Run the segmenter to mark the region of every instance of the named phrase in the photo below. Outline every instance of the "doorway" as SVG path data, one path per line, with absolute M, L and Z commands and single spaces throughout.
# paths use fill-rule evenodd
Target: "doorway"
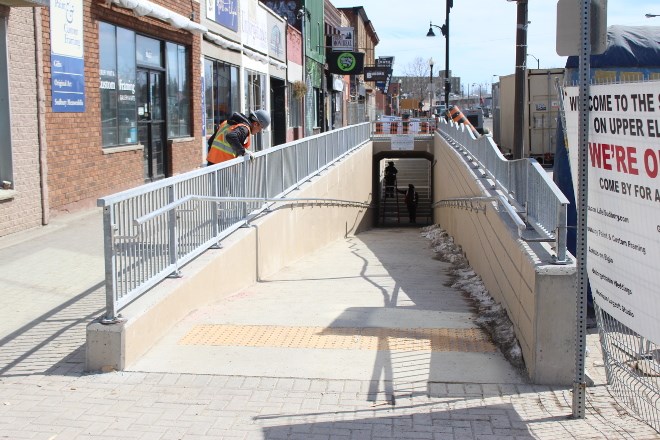
M 287 129 L 286 120 L 286 101 L 285 97 L 286 87 L 284 80 L 271 77 L 271 97 L 270 95 L 272 121 L 271 128 L 273 139 L 273 145 L 278 145 L 286 143 L 286 133 Z
M 164 72 L 158 70 L 139 68 L 137 74 L 136 96 L 138 113 L 138 141 L 144 146 L 144 177 L 146 183 L 166 177 L 166 173 L 168 161 L 166 145 L 167 140 L 164 105 Z

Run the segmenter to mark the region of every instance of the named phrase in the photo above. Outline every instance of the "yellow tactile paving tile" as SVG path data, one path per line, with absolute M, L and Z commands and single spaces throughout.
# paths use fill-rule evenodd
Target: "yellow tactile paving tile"
M 353 327 L 335 328 L 245 325 L 207 324 L 195 326 L 179 341 L 179 345 L 252 347 L 267 347 L 321 349 L 399 351 L 492 352 L 498 351 L 484 332 L 477 328 L 467 329 L 441 328 L 359 328 Z

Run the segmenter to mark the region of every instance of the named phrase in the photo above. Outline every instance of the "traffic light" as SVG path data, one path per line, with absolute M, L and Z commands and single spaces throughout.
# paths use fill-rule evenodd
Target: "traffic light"
M 453 0 L 447 0 L 447 8 L 450 9 L 453 7 Z

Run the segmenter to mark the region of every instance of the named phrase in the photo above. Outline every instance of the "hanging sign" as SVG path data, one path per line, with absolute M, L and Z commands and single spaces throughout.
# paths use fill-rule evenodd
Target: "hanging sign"
M 364 53 L 356 52 L 329 52 L 327 58 L 328 68 L 330 73 L 345 75 L 354 75 L 363 73 Z
M 392 73 L 392 69 L 388 68 L 376 67 L 364 67 L 364 81 L 386 81 L 388 77 Z
M 352 51 L 354 48 L 354 27 L 339 27 L 339 34 L 332 34 L 332 51 Z
M 51 64 L 52 108 L 53 112 L 84 112 L 86 100 L 85 92 L 84 59 L 83 45 L 84 41 L 83 0 L 70 0 L 66 2 L 53 2 L 50 12 L 51 48 Z

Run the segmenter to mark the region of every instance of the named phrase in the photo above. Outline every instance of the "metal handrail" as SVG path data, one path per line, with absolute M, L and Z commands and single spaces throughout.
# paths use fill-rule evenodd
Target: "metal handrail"
M 106 308 L 102 322 L 116 322 L 120 310 L 169 276 L 179 276 L 181 267 L 248 222 L 254 215 L 267 209 L 263 202 L 281 199 L 299 186 L 357 149 L 370 140 L 370 123 L 363 123 L 319 134 L 255 153 L 252 160 L 237 158 L 213 166 L 205 167 L 98 199 L 97 205 L 103 208 Z
M 481 136 L 477 138 L 461 124 L 440 119 L 439 130 L 441 136 L 452 146 L 483 171 L 484 177 L 493 181 L 508 202 L 501 205 L 511 210 L 528 227 L 533 228 L 545 241 L 554 241 L 556 263 L 563 264 L 568 262 L 566 237 L 567 229 L 567 210 L 568 200 L 535 159 L 506 160 L 490 136 Z M 536 241 L 527 237 L 526 241 Z
M 510 204 L 505 196 L 501 195 L 491 197 L 483 197 L 479 196 L 475 197 L 467 197 L 443 199 L 437 202 L 433 203 L 432 207 L 441 206 L 448 206 L 471 210 L 474 211 L 486 211 L 486 204 L 494 202 L 503 207 L 505 211 L 509 216 L 517 227 L 519 237 L 522 237 L 522 232 L 526 229 L 527 225 L 525 223 L 520 217 L 514 208 Z

